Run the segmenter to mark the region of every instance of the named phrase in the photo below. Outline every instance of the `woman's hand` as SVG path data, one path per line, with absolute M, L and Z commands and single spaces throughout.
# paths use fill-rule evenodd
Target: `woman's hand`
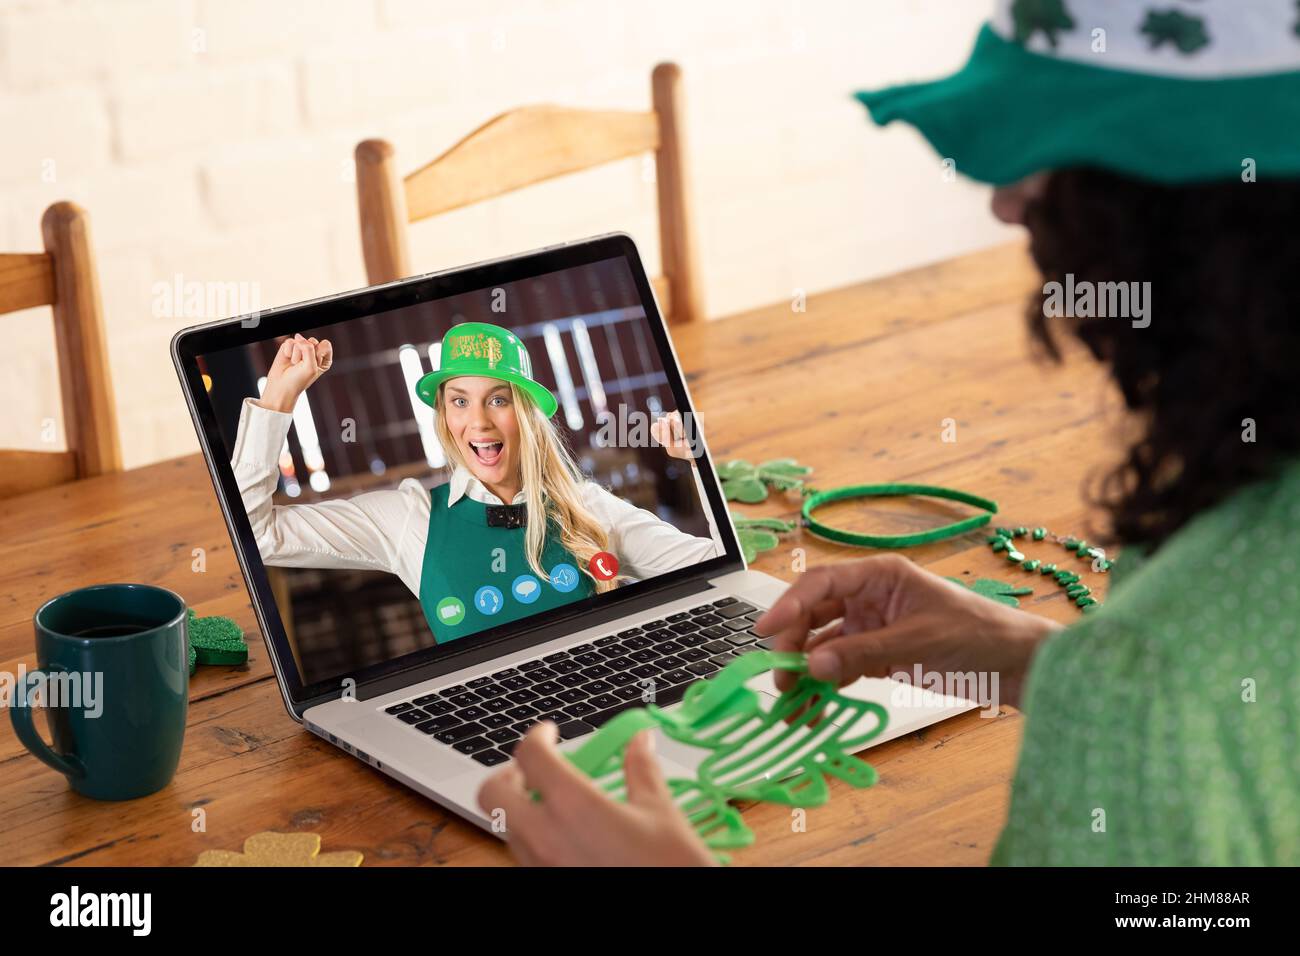
M 688 460 L 694 457 L 689 444 L 686 440 L 684 425 L 680 413 L 674 410 L 661 416 L 651 424 L 651 437 L 665 448 L 666 452 L 671 456 L 679 459 Z
M 298 397 L 332 365 L 332 346 L 329 340 L 319 340 L 296 334 L 291 338 L 286 338 L 280 347 L 268 373 L 266 386 L 256 403 L 273 411 L 292 412 Z
M 1002 605 L 926 571 L 900 555 L 886 554 L 806 571 L 755 624 L 756 633 L 775 636 L 774 651 L 808 651 L 811 676 L 843 686 L 863 676 L 886 677 L 901 670 L 910 674 L 918 663 L 924 672 L 998 672 L 1000 697 L 1005 704 L 1017 705 L 1030 661 L 1039 644 L 1060 625 L 1040 617 Z M 776 672 L 777 683 L 785 690 L 797 676 L 787 670 Z
M 501 810 L 508 844 L 523 865 L 576 866 L 676 866 L 713 865 L 716 861 L 674 802 L 654 756 L 652 734 L 644 731 L 631 740 L 623 756 L 627 798 L 623 804 L 609 798 L 556 748 L 557 732 L 554 723 L 544 722 L 532 728 L 514 752 L 514 761 L 490 777 L 481 787 L 478 798 L 480 808 L 490 816 Z M 531 798 L 533 789 L 541 795 L 539 801 Z

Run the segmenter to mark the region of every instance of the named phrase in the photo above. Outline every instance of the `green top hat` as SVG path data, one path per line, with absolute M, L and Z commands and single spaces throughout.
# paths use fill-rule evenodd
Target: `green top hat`
M 442 339 L 439 368 L 421 377 L 415 386 L 418 397 L 431 407 L 435 406 L 438 388 L 444 382 L 455 377 L 470 376 L 494 378 L 516 385 L 529 395 L 548 419 L 556 412 L 558 403 L 553 394 L 533 378 L 531 361 L 526 348 L 520 339 L 509 330 L 489 323 L 468 322 L 454 326 Z
M 1300 16 L 1297 0 L 1207 0 L 1178 4 L 1129 0 L 999 0 L 963 69 L 946 78 L 856 94 L 880 126 L 897 119 L 913 125 L 957 171 L 985 184 L 1006 185 L 1039 171 L 1089 166 L 1169 185 L 1249 177 L 1276 178 L 1300 176 Z

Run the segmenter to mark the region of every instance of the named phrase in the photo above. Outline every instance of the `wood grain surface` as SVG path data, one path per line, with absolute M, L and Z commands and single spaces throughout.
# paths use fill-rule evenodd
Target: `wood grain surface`
M 17 744 L 8 721 L 0 722 L 0 841 L 7 864 L 190 864 L 204 849 L 236 849 L 255 832 L 306 830 L 322 834 L 324 851 L 359 850 L 365 864 L 508 864 L 510 855 L 494 839 L 300 729 L 285 713 L 203 462 L 196 455 L 0 501 L 0 670 L 34 665 L 31 617 L 38 604 L 68 589 L 104 581 L 143 581 L 175 589 L 201 614 L 229 614 L 250 634 L 250 662 L 243 668 L 201 668 L 194 679 L 185 749 L 175 781 L 156 795 L 125 803 L 101 803 L 81 797 Z M 805 312 L 785 303 L 719 321 L 674 327 L 673 335 L 715 459 L 793 457 L 815 467 L 814 487 L 877 481 L 915 481 L 959 487 L 999 501 L 1001 524 L 1045 525 L 1060 532 L 1092 531 L 1082 488 L 1092 469 L 1112 456 L 1117 407 L 1099 369 L 1075 353 L 1060 367 L 1031 360 L 1021 315 L 1036 278 L 1021 246 L 1011 245 L 808 299 Z M 831 802 L 807 812 L 807 832 L 793 831 L 789 807 L 757 804 L 743 808 L 758 841 L 733 857 L 736 865 L 984 864 L 1003 823 L 1021 730 L 1021 715 L 1005 706 L 995 719 L 969 713 L 868 751 L 881 782 L 862 792 L 833 780 Z M 912 499 L 840 506 L 827 517 L 858 527 L 893 533 L 951 520 L 961 507 Z M 942 574 L 1012 578 L 1018 576 L 974 534 L 909 550 L 908 556 Z M 799 547 L 807 567 L 860 557 L 864 552 L 795 533 L 753 567 L 792 580 Z M 1063 622 L 1079 612 L 1044 581 L 1024 606 Z M 798 498 L 777 496 L 762 505 L 732 507 L 745 514 L 795 516 Z M 205 549 L 206 571 L 192 571 L 195 548 Z M 206 831 L 191 828 L 197 807 L 206 810 Z M 949 420 L 957 440 L 942 440 Z

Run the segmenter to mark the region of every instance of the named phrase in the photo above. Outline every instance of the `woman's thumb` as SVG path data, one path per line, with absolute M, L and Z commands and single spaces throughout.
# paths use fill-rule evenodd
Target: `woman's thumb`
M 627 802 L 632 805 L 671 803 L 673 799 L 655 755 L 654 733 L 651 729 L 637 734 L 628 745 L 624 753 L 623 771 L 627 792 Z
M 272 376 L 277 375 L 285 369 L 290 363 L 293 350 L 293 343 L 292 339 L 285 339 L 281 344 L 276 353 L 268 374 Z
M 816 679 L 842 686 L 864 676 L 871 677 L 886 676 L 890 663 L 898 657 L 899 636 L 890 626 L 868 632 L 839 636 L 816 645 L 808 654 L 809 674 Z

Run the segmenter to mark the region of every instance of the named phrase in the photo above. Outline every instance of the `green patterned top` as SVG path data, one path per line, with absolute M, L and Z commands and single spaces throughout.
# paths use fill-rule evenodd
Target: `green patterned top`
M 1192 521 L 1145 561 L 1128 552 L 1117 562 L 1104 608 L 1051 637 L 1035 656 L 1023 701 L 1027 721 L 1007 823 L 990 862 L 998 865 L 1300 865 L 1300 519 L 1300 462 L 1295 462 L 1275 480 L 1250 486 Z

